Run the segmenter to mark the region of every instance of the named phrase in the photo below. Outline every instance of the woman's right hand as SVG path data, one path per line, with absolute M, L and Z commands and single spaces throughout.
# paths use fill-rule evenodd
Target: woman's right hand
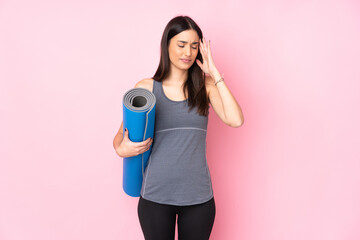
M 145 152 L 150 148 L 153 141 L 153 139 L 149 138 L 144 141 L 140 142 L 132 142 L 129 138 L 129 132 L 126 128 L 125 131 L 124 136 L 120 144 L 116 150 L 119 156 L 123 157 L 124 158 L 129 157 L 136 156 Z

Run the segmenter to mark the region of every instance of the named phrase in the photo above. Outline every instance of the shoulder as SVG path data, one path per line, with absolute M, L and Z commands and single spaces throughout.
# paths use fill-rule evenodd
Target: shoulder
M 136 87 L 144 88 L 152 92 L 153 88 L 153 81 L 155 81 L 151 78 L 145 78 L 141 80 L 136 83 L 135 86 Z

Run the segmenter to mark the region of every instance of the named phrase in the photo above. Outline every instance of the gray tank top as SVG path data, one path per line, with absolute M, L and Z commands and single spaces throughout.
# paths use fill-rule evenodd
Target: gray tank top
M 179 101 L 174 101 L 168 98 L 165 94 L 161 82 L 154 80 L 153 88 L 153 92 L 156 97 L 155 122 L 155 126 L 152 149 L 148 160 L 148 164 L 145 171 L 140 195 L 145 199 L 158 203 L 182 206 L 203 203 L 209 200 L 213 197 L 213 192 L 211 178 L 206 157 L 206 137 L 207 133 L 208 117 L 199 115 L 195 106 L 189 113 L 188 111 L 187 100 Z

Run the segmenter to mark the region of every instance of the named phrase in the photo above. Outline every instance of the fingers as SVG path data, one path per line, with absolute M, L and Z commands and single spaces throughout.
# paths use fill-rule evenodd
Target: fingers
M 149 150 L 151 146 L 151 144 L 145 148 L 144 151 L 145 152 Z
M 140 148 L 150 146 L 152 144 L 153 140 L 152 138 L 148 138 L 147 140 L 140 142 L 135 142 L 133 143 L 137 146 L 136 147 Z
M 129 132 L 127 128 L 125 128 L 124 137 L 125 138 L 129 139 Z
M 205 52 L 204 54 L 204 48 L 202 44 L 200 47 L 200 51 L 203 56 L 204 56 Z
M 153 140 L 154 139 L 149 138 L 148 139 L 142 142 L 137 143 L 138 146 L 137 147 L 139 152 L 141 153 L 145 152 L 149 150 L 152 144 Z
M 128 138 L 129 133 L 127 132 L 129 132 L 126 128 L 125 131 L 124 139 L 127 138 L 127 140 L 133 144 L 133 146 L 137 148 L 142 147 L 149 145 L 151 145 L 153 141 L 153 139 L 149 137 L 149 138 L 143 141 L 139 142 L 135 142 L 131 141 L 129 137 Z
M 200 52 L 202 55 L 202 56 L 204 60 L 206 56 L 202 45 L 200 48 Z
M 138 146 L 136 147 L 142 147 L 149 144 L 151 145 L 151 144 L 153 140 L 152 138 L 149 138 L 144 141 L 140 142 L 132 142 L 136 145 Z M 125 128 L 125 131 L 124 138 L 128 138 L 131 141 L 129 137 L 129 132 L 127 128 Z
M 202 55 L 205 57 L 207 56 L 208 50 L 210 53 L 209 45 L 206 41 L 205 37 L 204 36 L 200 45 L 200 50 Z
M 203 48 L 204 46 L 204 51 L 207 52 L 207 43 L 205 37 L 204 38 L 204 43 Z
M 206 42 L 205 42 L 204 38 L 203 38 L 201 46 L 200 47 L 202 48 L 200 48 L 203 53 L 205 52 L 205 48 L 204 50 L 205 47 L 204 46 Z

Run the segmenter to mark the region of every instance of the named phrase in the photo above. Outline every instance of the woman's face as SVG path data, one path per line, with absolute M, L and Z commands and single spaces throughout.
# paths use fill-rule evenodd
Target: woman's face
M 179 33 L 172 38 L 169 43 L 169 49 L 168 47 L 170 61 L 172 66 L 182 70 L 186 70 L 190 68 L 194 62 L 198 53 L 199 44 L 199 37 L 196 31 L 192 29 L 186 30 Z

